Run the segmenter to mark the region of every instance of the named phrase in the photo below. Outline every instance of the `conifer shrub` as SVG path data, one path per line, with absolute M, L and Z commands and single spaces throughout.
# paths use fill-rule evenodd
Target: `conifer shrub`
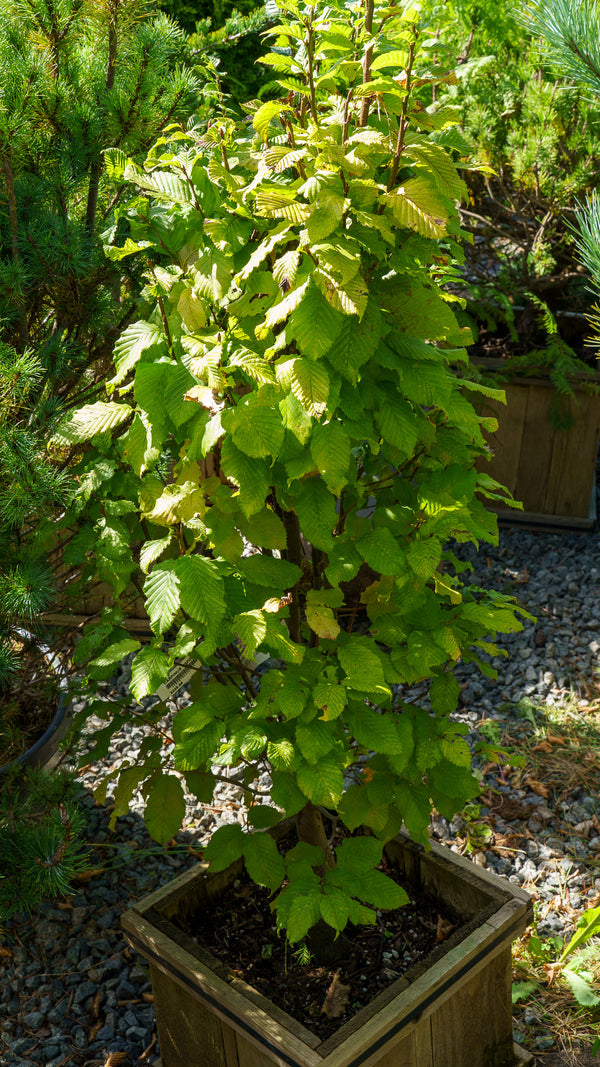
M 335 3 L 322 11 L 299 2 L 285 3 L 273 50 L 265 59 L 282 88 L 279 100 L 250 104 L 242 121 L 224 115 L 189 132 L 173 125 L 142 166 L 130 162 L 123 174 L 139 191 L 129 210 L 130 241 L 164 253 L 147 277 L 148 316 L 126 328 L 117 342 L 107 399 L 76 410 L 54 436 L 57 450 L 83 445 L 76 512 L 88 547 L 110 540 L 117 602 L 132 580 L 143 590 L 154 636 L 145 644 L 126 631 L 119 603 L 87 630 L 79 647 L 93 685 L 133 652 L 131 691 L 138 702 L 157 691 L 179 664 L 192 663 L 191 704 L 177 711 L 165 745 L 164 702 L 144 714 L 159 727 L 146 737 L 140 753 L 115 773 L 115 819 L 141 788 L 148 830 L 160 841 L 168 841 L 183 822 L 186 788 L 208 804 L 221 777 L 236 772 L 245 792 L 247 822 L 220 827 L 204 852 L 216 871 L 242 856 L 251 878 L 273 890 L 277 923 L 295 943 L 321 919 L 336 931 L 351 922 L 375 922 L 377 908 L 395 907 L 406 898 L 377 867 L 383 845 L 405 825 L 416 840 L 426 843 L 432 806 L 448 818 L 479 790 L 463 725 L 451 718 L 461 692 L 452 670 L 461 659 L 493 678 L 494 633 L 520 629 L 516 602 L 470 584 L 452 544 L 497 540 L 496 519 L 484 508 L 486 498 L 505 498 L 505 491 L 474 465 L 486 451 L 484 431 L 496 424 L 475 413 L 472 391 L 498 394 L 454 375 L 471 336 L 455 320 L 456 302 L 443 287 L 462 257 L 456 204 L 465 191 L 454 161 L 456 111 L 421 101 L 415 91 L 453 77 L 431 64 L 431 45 L 409 5 Z M 95 754 L 101 757 L 129 710 L 125 701 L 91 703 L 107 724 L 94 732 Z M 284 858 L 266 828 L 295 817 L 300 839 Z M 352 834 L 332 853 L 329 829 L 340 818 Z M 422 700 L 406 696 L 416 682 L 423 685 Z

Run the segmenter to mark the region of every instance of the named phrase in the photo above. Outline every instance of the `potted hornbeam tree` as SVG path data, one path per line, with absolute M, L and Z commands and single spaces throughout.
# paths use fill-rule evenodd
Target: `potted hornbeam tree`
M 116 774 L 116 815 L 140 787 L 150 833 L 166 842 L 182 824 L 186 786 L 207 804 L 225 773 L 240 774 L 247 805 L 246 820 L 216 830 L 196 871 L 128 915 L 126 934 L 152 962 L 163 1064 L 414 1064 L 466 1067 L 514 1063 L 509 996 L 510 942 L 530 915 L 526 894 L 427 844 L 431 810 L 449 817 L 479 790 L 462 724 L 451 720 L 460 694 L 452 669 L 460 658 L 494 675 L 486 656 L 497 651 L 490 634 L 520 629 L 515 602 L 465 583 L 449 542 L 496 541 L 496 522 L 480 498 L 505 496 L 500 486 L 474 466 L 485 450 L 484 421 L 468 400 L 476 386 L 453 375 L 469 337 L 457 324 L 444 281 L 460 253 L 456 203 L 464 190 L 452 158 L 454 113 L 431 104 L 431 86 L 454 75 L 433 69 L 412 10 L 368 1 L 366 5 L 286 5 L 274 52 L 266 57 L 284 91 L 280 99 L 249 104 L 243 122 L 224 115 L 191 132 L 174 126 L 141 167 L 130 164 L 124 174 L 140 191 L 130 210 L 130 236 L 148 256 L 148 316 L 121 334 L 107 400 L 81 408 L 56 431 L 55 448 L 84 445 L 78 520 L 113 540 L 116 595 L 134 578 L 143 589 L 154 636 L 144 645 L 124 630 L 117 606 L 88 628 L 81 645 L 92 678 L 104 676 L 133 651 L 131 692 L 138 701 L 156 692 L 183 663 L 191 673 L 192 700 Z M 459 938 L 440 945 L 431 968 L 398 981 L 326 1042 L 242 982 L 225 983 L 223 971 L 172 922 L 246 873 L 272 896 L 273 919 L 286 942 L 319 955 L 347 926 L 378 923 L 380 913 L 403 905 L 406 892 L 380 868 L 385 847 L 387 870 L 396 864 L 412 883 L 451 903 L 466 923 Z M 128 710 L 103 703 L 107 726 L 95 734 L 98 755 Z M 408 699 L 405 686 L 424 682 L 423 700 Z M 297 836 L 285 848 L 278 831 L 291 823 Z M 163 703 L 150 713 L 158 724 L 167 711 Z

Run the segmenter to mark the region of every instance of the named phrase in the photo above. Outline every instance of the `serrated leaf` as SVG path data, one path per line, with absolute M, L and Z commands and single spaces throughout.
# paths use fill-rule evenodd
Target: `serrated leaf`
M 356 878 L 354 895 L 377 909 L 396 909 L 409 903 L 409 897 L 405 890 L 395 882 L 392 878 L 377 870 L 373 870 L 360 875 Z
M 166 342 L 165 336 L 161 328 L 144 321 L 139 321 L 132 324 L 125 329 L 116 342 L 113 352 L 116 374 L 107 384 L 109 389 L 121 384 L 131 369 L 135 366 L 143 352 L 155 345 Z
M 346 704 L 346 693 L 343 687 L 339 685 L 326 682 L 320 682 L 313 688 L 313 697 L 315 705 L 323 711 L 321 718 L 327 721 L 337 718 L 342 712 Z
M 390 693 L 386 685 L 383 668 L 382 655 L 375 647 L 370 647 L 364 643 L 365 639 L 354 638 L 338 649 L 338 659 L 347 676 L 347 684 L 351 687 L 363 692 Z
M 270 363 L 262 357 L 252 351 L 245 348 L 241 348 L 236 350 L 229 362 L 229 366 L 238 366 L 251 378 L 260 384 L 274 382 L 276 379 L 274 370 Z
M 383 446 L 387 442 L 400 452 L 403 457 L 409 457 L 413 455 L 419 436 L 418 428 L 419 424 L 417 414 L 406 401 L 392 393 L 386 397 L 385 405 L 375 412 L 374 419 L 377 427 L 383 438 Z
M 435 675 L 430 685 L 429 694 L 431 705 L 434 712 L 441 714 L 448 714 L 456 710 L 460 693 L 460 686 L 454 676 L 445 672 Z
M 217 563 L 203 556 L 197 555 L 188 555 L 177 558 L 172 565 L 180 583 L 180 601 L 182 609 L 193 618 L 214 627 L 224 616 L 225 609 L 223 581 L 218 572 Z
M 174 571 L 174 565 L 172 561 L 156 564 L 144 583 L 144 592 L 146 599 L 146 606 L 154 634 L 162 634 L 167 630 L 173 621 L 179 608 L 179 595 L 180 579 Z
M 334 615 L 332 609 L 320 604 L 312 605 L 306 605 L 306 619 L 309 626 L 313 632 L 324 639 L 333 640 L 340 634 L 340 627 Z
M 269 555 L 255 554 L 239 560 L 238 569 L 245 579 L 252 583 L 283 592 L 287 589 L 293 587 L 302 576 L 300 568 L 295 564 L 283 559 L 277 559 Z
M 97 402 L 92 404 L 81 407 L 61 423 L 55 432 L 50 443 L 59 446 L 65 446 L 84 442 L 91 439 L 98 434 L 106 432 L 119 425 L 133 413 L 133 409 L 129 405 L 121 403 L 113 403 Z
M 319 719 L 305 725 L 298 725 L 296 732 L 296 743 L 301 753 L 308 762 L 314 764 L 320 762 L 331 750 L 335 743 L 335 739 L 332 728 L 325 722 Z
M 340 889 L 335 887 L 331 887 L 321 896 L 319 901 L 321 917 L 329 926 L 338 931 L 342 931 L 348 923 L 351 909 L 351 901 L 347 894 Z
M 253 610 L 236 616 L 233 621 L 233 629 L 239 640 L 243 652 L 249 659 L 253 659 L 258 646 L 266 636 L 267 628 L 263 612 L 259 610 Z
M 194 203 L 194 194 L 188 183 L 170 171 L 156 171 L 149 173 L 143 170 L 134 164 L 130 164 L 125 171 L 125 180 L 133 183 L 143 189 L 152 191 L 158 199 L 164 200 L 170 203 L 177 203 L 185 205 L 190 205 Z
M 395 537 L 387 527 L 378 527 L 356 541 L 356 548 L 366 562 L 378 573 L 384 575 L 399 575 L 403 570 L 404 553 Z
M 147 574 L 150 567 L 162 554 L 170 545 L 172 537 L 170 531 L 165 537 L 145 542 L 140 551 L 140 568 L 144 574 Z
M 335 506 L 335 498 L 328 490 L 321 480 L 316 478 L 309 478 L 300 483 L 297 490 L 296 509 L 302 533 L 310 543 L 323 550 L 328 550 L 333 544 L 333 531 L 338 518 Z
M 269 218 L 280 218 L 295 224 L 300 224 L 306 221 L 311 213 L 311 208 L 307 205 L 290 197 L 289 190 L 282 188 L 264 188 L 257 194 L 255 208 L 257 215 Z
M 329 377 L 326 370 L 319 364 L 306 359 L 300 358 L 293 360 L 290 376 L 290 383 L 292 392 L 309 414 L 319 417 L 325 409 L 329 394 L 330 384 Z
M 316 765 L 304 761 L 299 767 L 297 773 L 297 781 L 298 785 L 307 798 L 315 805 L 337 808 L 344 789 L 344 779 L 342 770 L 336 760 L 331 756 L 326 756 Z
M 152 424 L 145 412 L 141 411 L 136 413 L 128 429 L 118 440 L 118 447 L 123 457 L 132 467 L 139 478 L 155 463 L 159 456 L 162 439 L 160 432 L 160 427 Z
M 249 518 L 263 509 L 270 487 L 266 472 L 266 465 L 246 455 L 237 448 L 228 436 L 223 443 L 221 455 L 221 470 L 226 477 L 240 487 L 239 504 L 245 516 Z
M 302 299 L 290 316 L 288 328 L 290 336 L 294 339 L 301 354 L 315 360 L 326 354 L 330 349 L 340 334 L 344 323 L 344 316 L 333 308 L 314 283 L 308 283 Z
M 88 662 L 88 668 L 101 667 L 110 667 L 117 663 L 122 662 L 128 654 L 140 648 L 140 643 L 137 639 L 131 638 L 124 638 L 106 647 L 98 656 Z
M 244 862 L 249 875 L 257 885 L 266 886 L 273 891 L 280 887 L 285 877 L 286 871 L 283 858 L 279 852 L 275 840 L 271 835 L 264 833 L 255 833 L 245 835 L 244 848 Z
M 210 865 L 211 870 L 215 872 L 224 870 L 243 856 L 246 836 L 239 824 L 235 823 L 220 827 L 215 831 L 204 850 L 203 857 Z
M 392 755 L 402 753 L 404 746 L 402 737 L 399 733 L 394 716 L 387 714 L 382 714 L 366 706 L 353 711 L 345 716 L 346 721 L 357 742 L 366 748 Z
M 278 324 L 285 321 L 303 300 L 305 292 L 308 286 L 308 281 L 293 289 L 284 296 L 268 310 L 265 319 L 265 326 L 269 329 Z
M 569 984 L 578 1004 L 584 1007 L 594 1007 L 600 1005 L 600 997 L 594 991 L 590 983 L 578 974 L 568 968 L 562 969 L 562 975 Z
M 262 458 L 266 456 L 277 456 L 283 440 L 284 430 L 279 409 L 260 402 L 260 397 L 253 398 L 240 402 L 236 408 L 231 424 L 231 431 L 236 447 L 247 456 Z
M 276 910 L 279 925 L 284 925 L 289 942 L 293 944 L 303 939 L 311 927 L 318 922 L 320 915 L 320 901 L 321 895 L 318 891 L 310 894 L 305 892 L 292 897 L 286 912 L 283 924 L 280 923 L 280 910 L 278 906 L 282 900 L 283 894 L 277 899 Z
M 140 649 L 132 664 L 132 674 L 130 686 L 131 693 L 138 702 L 144 697 L 155 693 L 168 676 L 170 668 L 168 655 L 160 649 L 151 646 Z
M 159 773 L 153 782 L 146 802 L 144 818 L 148 832 L 155 840 L 164 845 L 180 830 L 185 814 L 185 799 L 183 789 L 180 781 L 176 776 Z
M 425 181 L 420 177 L 409 180 L 383 198 L 391 207 L 395 221 L 400 226 L 414 230 L 425 237 L 434 238 L 445 236 L 448 219 L 447 210 L 438 193 Z
M 273 275 L 275 279 L 280 287 L 285 286 L 289 288 L 294 284 L 300 262 L 300 254 L 299 250 L 291 250 L 284 253 L 275 263 L 273 267 Z
M 442 547 L 439 541 L 433 538 L 412 541 L 408 550 L 406 557 L 411 568 L 414 572 L 422 578 L 428 578 L 432 576 L 436 570 L 440 562 L 442 553 Z
M 313 432 L 311 440 L 311 454 L 328 488 L 337 496 L 348 481 L 348 475 L 351 457 L 350 440 L 340 423 L 335 420 L 316 426 Z
M 185 288 L 179 298 L 177 305 L 177 310 L 186 328 L 192 332 L 196 332 L 202 330 L 206 324 L 207 320 L 207 311 L 204 301 L 193 288 Z
M 262 135 L 265 135 L 272 121 L 284 114 L 292 110 L 290 106 L 285 105 L 278 101 L 272 100 L 264 103 L 258 108 L 253 117 L 252 124 L 257 132 Z

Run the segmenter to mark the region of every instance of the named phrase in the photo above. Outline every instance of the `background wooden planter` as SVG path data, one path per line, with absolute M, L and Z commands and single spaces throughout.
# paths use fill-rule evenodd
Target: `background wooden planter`
M 554 387 L 547 380 L 520 378 L 501 385 L 506 393 L 506 406 L 484 398 L 480 405 L 481 414 L 498 418 L 499 429 L 487 439 L 495 455 L 489 463 L 482 461 L 479 467 L 507 487 L 516 499 L 523 503 L 523 511 L 493 507 L 501 522 L 551 529 L 591 529 L 596 517 L 595 476 L 600 436 L 600 396 L 585 390 L 584 383 L 600 384 L 600 375 L 590 372 L 589 377 L 574 381 L 575 396 L 571 400 L 575 423 L 569 430 L 554 430 L 550 421 L 551 408 L 556 395 Z M 483 369 L 497 370 L 506 369 L 503 360 L 477 360 L 475 364 Z
M 428 959 L 398 980 L 324 1042 L 237 977 L 197 945 L 175 924 L 196 910 L 203 901 L 223 892 L 241 871 L 240 862 L 221 874 L 207 876 L 203 864 L 187 872 L 128 911 L 121 920 L 128 940 L 150 963 L 163 1067 L 268 1067 L 269 1063 L 287 1067 L 499 1067 L 532 1062 L 529 1056 L 512 1043 L 511 943 L 533 918 L 530 897 L 518 888 L 491 875 L 453 853 L 434 845 L 428 854 L 402 834 L 386 847 L 416 888 L 421 886 L 464 918 L 466 926 L 436 948 Z

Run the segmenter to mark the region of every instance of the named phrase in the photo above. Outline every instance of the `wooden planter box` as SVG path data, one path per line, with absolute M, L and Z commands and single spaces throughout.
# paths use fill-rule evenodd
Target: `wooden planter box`
M 523 503 L 523 511 L 493 507 L 501 522 L 545 529 L 591 529 L 596 518 L 595 477 L 600 437 L 600 396 L 587 391 L 574 380 L 575 395 L 571 400 L 575 423 L 569 430 L 554 430 L 550 421 L 551 408 L 556 395 L 553 385 L 547 380 L 520 378 L 501 385 L 506 393 L 506 406 L 484 398 L 478 407 L 483 415 L 497 417 L 499 429 L 487 438 L 494 454 L 491 462 L 482 461 L 479 467 L 507 487 L 516 499 Z M 484 369 L 503 369 L 502 360 L 476 360 L 476 364 Z M 600 384 L 600 375 L 590 372 L 589 377 L 577 381 Z
M 223 892 L 241 871 L 241 862 L 220 874 L 207 876 L 202 864 L 151 895 L 123 915 L 122 925 L 129 942 L 149 961 L 163 1067 L 360 1067 L 499 1067 L 532 1062 L 529 1056 L 512 1043 L 511 943 L 532 920 L 532 904 L 527 893 L 435 844 L 428 854 L 402 834 L 387 846 L 388 855 L 397 860 L 414 887 L 422 887 L 465 919 L 466 926 L 436 948 L 428 958 L 390 986 L 325 1042 L 226 969 L 178 928 L 171 920 L 192 914 L 206 899 Z

